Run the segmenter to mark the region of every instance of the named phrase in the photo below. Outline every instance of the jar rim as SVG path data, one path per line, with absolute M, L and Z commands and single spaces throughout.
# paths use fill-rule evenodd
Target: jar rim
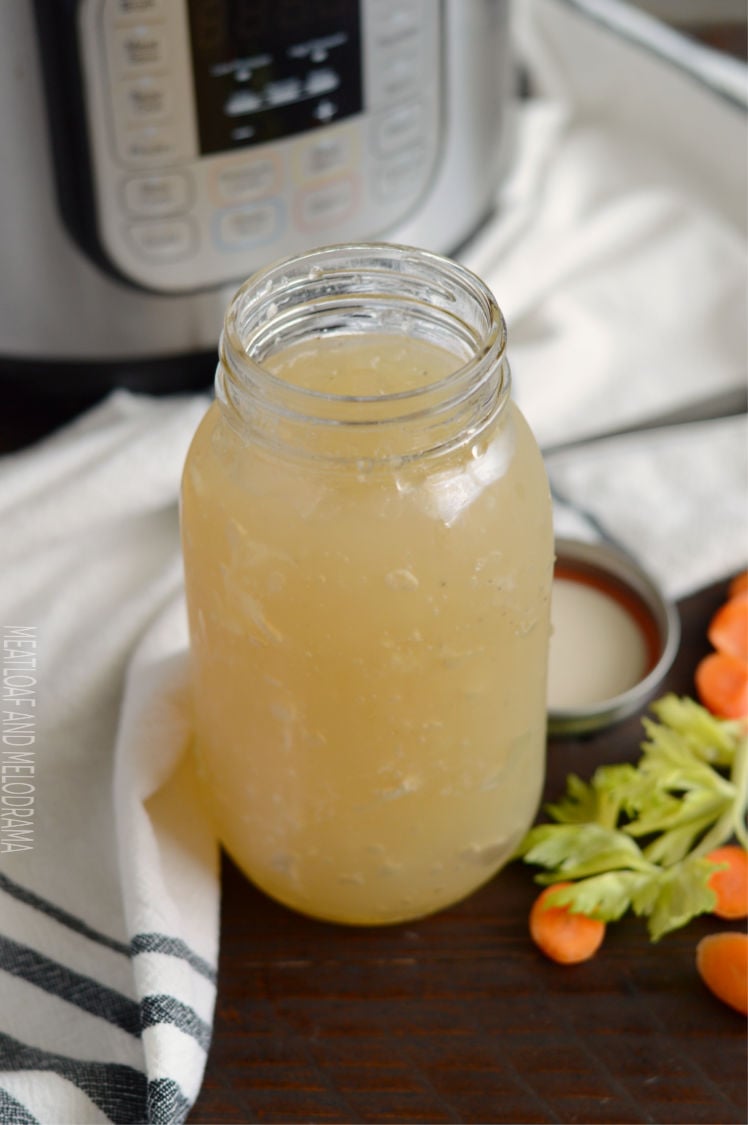
M 237 424 L 260 409 L 297 424 L 377 426 L 417 424 L 427 417 L 464 414 L 465 404 L 491 397 L 491 417 L 497 415 L 509 395 L 510 374 L 506 356 L 507 327 L 499 305 L 486 283 L 464 265 L 425 249 L 387 242 L 356 242 L 322 246 L 276 261 L 256 272 L 239 287 L 226 310 L 215 389 L 222 404 L 229 406 Z M 416 324 L 426 340 L 425 326 L 449 339 L 456 364 L 447 374 L 410 388 L 371 394 L 344 393 L 299 385 L 271 371 L 261 360 L 272 351 L 282 351 L 291 341 L 285 337 L 298 331 L 300 340 L 322 335 L 388 332 L 379 322 L 399 318 L 410 317 L 411 335 Z M 480 407 L 487 424 L 486 401 Z M 317 328 L 302 329 L 308 322 Z
M 299 272 L 308 264 L 308 276 L 318 269 L 323 270 L 321 277 L 331 278 L 333 271 L 324 269 L 324 262 L 373 254 L 405 264 L 414 260 L 426 264 L 437 277 L 447 276 L 486 309 L 488 327 L 479 351 L 447 375 L 413 388 L 380 395 L 341 395 L 333 391 L 293 386 L 297 390 L 311 398 L 365 403 L 414 398 L 427 394 L 437 386 L 453 381 L 464 368 L 472 367 L 493 352 L 495 362 L 501 361 L 506 349 L 506 322 L 494 295 L 484 280 L 460 263 L 430 251 L 398 243 L 376 242 L 353 242 L 349 243 L 333 243 L 284 258 L 259 269 L 237 289 L 226 311 L 222 343 L 222 359 L 225 343 L 231 344 L 233 354 L 262 371 L 262 377 L 273 383 L 287 388 L 288 382 L 261 365 L 248 350 L 237 320 L 247 298 L 271 296 L 273 286 L 287 280 L 290 267 Z M 334 273 L 351 272 L 350 265 L 346 270 L 338 266 Z M 379 272 L 387 272 L 379 266 Z

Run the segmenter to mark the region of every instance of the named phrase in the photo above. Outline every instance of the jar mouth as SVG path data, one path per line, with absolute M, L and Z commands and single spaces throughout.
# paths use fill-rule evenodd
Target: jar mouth
M 495 298 L 483 281 L 465 267 L 434 253 L 409 246 L 373 242 L 326 246 L 272 264 L 255 274 L 238 289 L 228 309 L 221 338 L 216 387 L 218 398 L 240 426 L 261 410 L 290 423 L 357 427 L 416 426 L 422 421 L 458 417 L 468 407 L 482 419 L 481 429 L 501 408 L 509 394 L 510 376 L 506 355 L 506 324 Z M 277 374 L 266 365 L 269 358 L 298 343 L 326 337 L 359 335 L 415 336 L 455 355 L 455 367 L 448 374 L 401 389 L 360 394 L 305 386 Z

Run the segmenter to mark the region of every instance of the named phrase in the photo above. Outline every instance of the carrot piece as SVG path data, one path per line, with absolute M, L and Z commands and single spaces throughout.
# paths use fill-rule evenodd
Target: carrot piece
M 723 865 L 709 877 L 709 885 L 717 895 L 717 904 L 712 913 L 723 919 L 738 919 L 748 917 L 748 851 L 737 845 L 725 845 L 710 852 L 706 857 L 711 863 Z
M 546 888 L 536 899 L 530 911 L 529 926 L 532 939 L 544 954 L 558 963 L 567 964 L 579 963 L 589 959 L 596 953 L 604 938 L 606 927 L 605 922 L 577 913 L 571 913 L 567 906 L 548 906 L 546 900 L 553 891 L 570 886 L 570 883 L 556 883 Z
M 748 664 L 727 653 L 714 651 L 702 659 L 696 667 L 695 676 L 696 690 L 703 705 L 715 715 L 727 719 L 738 719 L 748 716 Z
M 726 653 L 748 663 L 748 589 L 729 598 L 714 615 L 711 620 L 707 632 L 708 638 L 715 650 Z
M 721 932 L 703 937 L 697 946 L 696 955 L 697 969 L 704 983 L 717 998 L 743 1014 L 748 1015 L 748 935 L 735 932 Z
M 728 599 L 733 597 L 741 593 L 748 591 L 748 570 L 736 575 L 730 583 L 728 589 Z

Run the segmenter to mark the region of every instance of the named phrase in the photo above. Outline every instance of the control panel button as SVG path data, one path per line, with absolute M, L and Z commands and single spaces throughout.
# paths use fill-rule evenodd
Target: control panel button
M 176 157 L 178 149 L 176 140 L 171 130 L 160 125 L 150 125 L 130 132 L 121 131 L 119 139 L 120 154 L 125 163 L 136 166 L 144 166 L 156 164 L 168 163 Z
M 157 18 L 162 17 L 164 13 L 165 0 L 108 0 L 108 12 L 115 21 L 119 23 L 131 22 L 135 20 Z
M 408 36 L 419 34 L 427 17 L 423 11 L 420 0 L 378 0 L 374 12 L 374 31 L 376 39 L 380 44 L 388 45 L 400 43 Z
M 180 173 L 165 173 L 131 178 L 125 181 L 123 191 L 125 207 L 132 214 L 139 217 L 157 217 L 176 213 L 186 208 L 190 197 L 190 185 L 186 176 Z
M 408 148 L 422 139 L 425 125 L 424 109 L 421 102 L 412 102 L 399 105 L 376 117 L 373 127 L 374 145 L 379 154 L 386 155 Z
M 388 161 L 378 168 L 375 181 L 376 193 L 381 202 L 395 201 L 414 194 L 420 187 L 423 181 L 427 158 L 425 151 L 421 148 L 414 148 Z
M 190 256 L 196 250 L 196 239 L 194 225 L 186 218 L 134 223 L 128 228 L 128 233 L 138 252 L 144 257 L 155 262 L 173 262 Z
M 171 108 L 171 90 L 167 79 L 159 76 L 144 75 L 138 78 L 123 83 L 120 94 L 122 107 L 126 120 L 135 124 L 147 121 L 161 120 L 168 116 Z
M 139 23 L 131 27 L 118 28 L 114 34 L 113 43 L 115 64 L 119 72 L 127 74 L 160 69 L 166 65 L 168 57 L 168 40 L 165 27 L 153 24 Z
M 294 170 L 298 179 L 304 181 L 337 174 L 352 167 L 354 162 L 354 132 L 349 128 L 341 127 L 335 130 L 326 130 L 313 134 L 310 140 L 300 142 L 295 153 Z
M 220 164 L 214 168 L 212 178 L 212 194 L 220 205 L 233 204 L 256 199 L 277 193 L 281 186 L 281 171 L 279 158 L 269 155 L 247 159 L 238 163 Z
M 215 219 L 215 240 L 224 249 L 240 249 L 270 241 L 277 236 L 280 224 L 280 210 L 276 200 L 248 207 L 232 209 L 221 213 Z
M 354 212 L 357 200 L 356 184 L 352 176 L 340 178 L 313 189 L 307 189 L 299 194 L 297 212 L 300 224 L 304 229 L 311 231 L 329 226 L 346 219 Z
M 378 106 L 412 97 L 423 83 L 424 79 L 419 40 L 413 39 L 377 52 L 376 66 L 372 70 L 372 103 Z

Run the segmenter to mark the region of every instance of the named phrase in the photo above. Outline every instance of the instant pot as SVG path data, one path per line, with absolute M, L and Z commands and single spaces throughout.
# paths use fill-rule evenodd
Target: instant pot
M 115 385 L 165 392 L 204 384 L 211 378 L 223 312 L 236 286 L 262 264 L 312 246 L 355 239 L 382 239 L 452 253 L 488 213 L 508 154 L 513 80 L 507 0 L 89 0 L 2 0 L 0 10 L 0 372 L 4 381 L 34 393 L 98 395 Z

